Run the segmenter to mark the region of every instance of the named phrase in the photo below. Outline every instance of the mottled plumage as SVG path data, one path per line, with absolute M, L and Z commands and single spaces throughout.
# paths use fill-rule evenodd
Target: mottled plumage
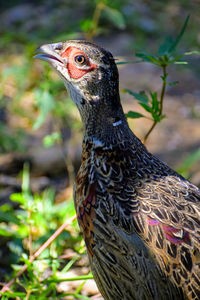
M 103 49 L 86 41 L 68 41 L 70 42 L 42 46 L 39 50 L 42 54 L 37 57 L 47 60 L 60 75 L 64 82 L 79 110 L 84 124 L 84 134 L 81 166 L 76 179 L 75 196 L 75 204 L 78 220 L 86 245 L 93 274 L 99 289 L 105 299 L 149 300 L 184 299 L 200 299 L 200 190 L 167 166 L 167 165 L 151 154 L 132 132 L 129 128 L 120 103 L 118 87 L 118 72 L 112 55 Z

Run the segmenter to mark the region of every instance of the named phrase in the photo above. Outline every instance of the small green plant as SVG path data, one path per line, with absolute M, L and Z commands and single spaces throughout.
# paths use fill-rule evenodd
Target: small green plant
M 75 219 L 75 214 L 74 205 L 72 199 L 65 203 L 57 204 L 54 203 L 54 191 L 50 189 L 46 191 L 41 195 L 33 195 L 30 190 L 28 165 L 25 163 L 22 178 L 22 193 L 11 194 L 11 200 L 18 203 L 19 207 L 15 212 L 11 205 L 5 204 L 0 207 L 0 236 L 8 238 L 7 245 L 10 251 L 13 271 L 13 278 L 3 288 L 0 292 L 2 299 L 14 298 L 27 299 L 46 299 L 49 297 L 56 299 L 69 294 L 59 293 L 56 289 L 56 284 L 63 281 L 84 280 L 92 278 L 91 274 L 71 278 L 66 274 L 69 270 L 85 251 L 83 246 L 82 239 L 79 234 L 77 222 L 71 222 Z M 65 266 L 62 257 L 58 257 L 63 254 L 65 248 L 73 248 L 74 254 Z M 82 285 L 75 292 L 69 295 L 82 299 L 90 299 L 81 295 Z
M 140 61 L 150 63 L 158 67 L 163 71 L 161 76 L 162 83 L 160 96 L 158 92 L 154 92 L 150 91 L 148 96 L 143 90 L 138 93 L 127 89 L 122 90 L 126 93 L 128 93 L 136 99 L 137 99 L 140 106 L 142 106 L 146 113 L 145 115 L 134 111 L 130 111 L 126 114 L 128 118 L 144 118 L 152 120 L 152 125 L 144 137 L 143 141 L 146 142 L 149 136 L 155 127 L 159 122 L 165 118 L 165 116 L 163 113 L 163 104 L 166 91 L 166 87 L 174 85 L 178 83 L 178 81 L 169 82 L 167 79 L 168 77 L 167 69 L 169 65 L 176 64 L 187 64 L 187 61 L 181 59 L 185 56 L 193 54 L 200 54 L 200 52 L 196 51 L 187 52 L 181 53 L 177 53 L 177 47 L 183 36 L 187 26 L 189 19 L 189 15 L 185 21 L 183 26 L 179 34 L 175 40 L 171 37 L 167 37 L 163 44 L 161 44 L 158 50 L 156 56 L 145 52 L 136 53 L 136 57 L 140 58 Z

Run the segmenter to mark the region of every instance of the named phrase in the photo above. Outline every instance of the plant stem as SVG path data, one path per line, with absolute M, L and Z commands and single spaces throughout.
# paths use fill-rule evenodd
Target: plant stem
M 164 98 L 166 87 L 167 82 L 166 81 L 167 74 L 166 69 L 166 65 L 165 65 L 162 67 L 163 71 L 163 78 L 162 76 L 163 83 L 161 92 L 160 101 L 160 107 L 159 116 L 163 115 L 162 114 L 163 108 L 163 104 Z
M 31 292 L 32 291 L 27 291 L 26 297 L 25 300 L 28 300 L 30 298 Z
M 90 41 L 92 41 L 94 37 L 96 34 L 96 32 L 98 25 L 101 13 L 102 10 L 104 6 L 104 3 L 103 2 L 99 2 L 96 6 L 93 17 L 92 22 L 92 27 L 88 32 L 86 36 L 86 38 Z
M 167 75 L 166 70 L 166 65 L 163 65 L 162 67 L 163 73 L 162 80 L 163 82 L 161 92 L 159 104 L 159 111 L 158 116 L 161 116 L 162 114 L 163 109 L 163 105 L 164 97 L 166 89 L 166 79 Z M 143 140 L 143 143 L 147 143 L 146 142 L 149 136 L 155 127 L 157 125 L 158 121 L 154 120 L 152 125 L 149 130 L 146 134 Z
M 29 258 L 29 262 L 31 263 L 47 248 L 60 234 L 64 231 L 66 227 L 70 225 L 72 221 L 76 220 L 76 216 L 74 216 L 68 220 L 56 230 L 56 231 L 41 247 Z M 5 292 L 10 289 L 11 285 L 15 282 L 17 278 L 21 276 L 27 269 L 28 265 L 26 264 L 22 266 L 22 268 L 16 275 L 13 279 L 3 286 L 4 287 L 0 290 L 0 294 L 2 294 L 4 292 Z
M 157 123 L 158 122 L 154 120 L 154 121 L 148 132 L 146 134 L 143 140 L 144 145 L 145 144 L 149 136 L 155 127 Z

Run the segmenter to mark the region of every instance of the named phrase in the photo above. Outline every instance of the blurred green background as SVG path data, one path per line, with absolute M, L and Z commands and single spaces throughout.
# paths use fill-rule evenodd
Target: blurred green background
M 190 15 L 189 23 L 179 46 L 179 51 L 200 50 L 200 2 L 180 0 L 155 1 L 107 0 L 79 0 L 21 1 L 11 0 L 0 2 L 0 147 L 0 260 L 1 281 L 9 280 L 13 267 L 15 271 L 19 268 L 19 259 L 25 264 L 28 256 L 40 246 L 65 220 L 75 215 L 72 198 L 72 188 L 74 177 L 80 164 L 82 127 L 77 109 L 69 98 L 62 82 L 47 64 L 33 59 L 35 49 L 42 44 L 74 39 L 89 39 L 109 50 L 119 61 L 136 61 L 135 52 L 142 51 L 155 53 L 166 36 L 176 37 L 188 15 Z M 163 111 L 167 116 L 156 128 L 148 139 L 147 148 L 196 184 L 200 186 L 200 89 L 199 80 L 200 70 L 199 55 L 192 55 L 187 58 L 188 64 L 170 66 L 168 70 L 170 81 L 179 81 L 179 84 L 167 88 Z M 78 275 L 89 273 L 88 262 L 80 263 L 84 256 L 84 247 L 76 224 L 72 224 L 71 228 L 63 233 L 43 256 L 42 266 L 37 264 L 31 266 L 27 278 L 21 285 L 22 299 L 29 293 L 34 296 L 43 297 L 40 279 L 45 270 L 50 270 L 51 276 L 62 269 L 64 274 L 69 268 L 64 268 L 63 263 L 70 262 L 74 252 L 79 257 L 71 263 Z M 131 89 L 135 91 L 160 91 L 161 87 L 160 70 L 154 64 L 140 63 L 119 65 L 120 83 L 120 90 Z M 139 138 L 143 138 L 151 122 L 145 119 L 130 120 L 130 126 Z M 121 93 L 122 102 L 125 112 L 132 110 L 142 113 L 142 109 L 129 94 Z M 77 286 L 69 285 L 67 299 L 75 299 L 73 293 L 83 293 L 87 298 L 98 292 L 82 286 L 77 291 Z M 56 297 L 55 287 L 50 286 L 45 297 Z M 67 254 L 64 261 L 54 260 L 70 249 L 72 254 Z M 20 290 L 16 284 L 11 292 Z

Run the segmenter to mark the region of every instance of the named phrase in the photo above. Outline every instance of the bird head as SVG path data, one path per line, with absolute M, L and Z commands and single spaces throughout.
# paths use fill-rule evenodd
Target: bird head
M 111 53 L 92 43 L 81 40 L 70 41 L 50 44 L 43 45 L 36 50 L 38 54 L 34 57 L 36 58 L 47 61 L 50 65 L 61 77 L 70 95 L 81 111 L 85 105 L 92 107 L 103 103 L 109 105 L 114 105 L 119 102 L 118 91 L 118 71 L 113 57 Z

